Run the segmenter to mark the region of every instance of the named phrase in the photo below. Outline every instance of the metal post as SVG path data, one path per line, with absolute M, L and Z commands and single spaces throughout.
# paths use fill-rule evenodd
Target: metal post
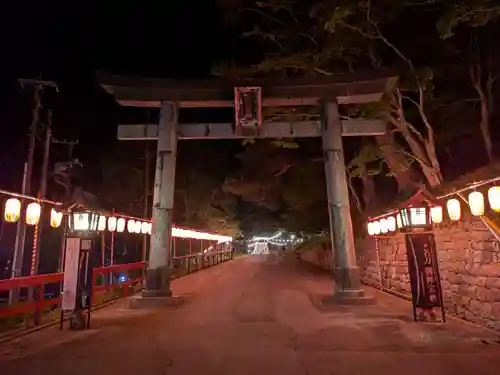
M 148 264 L 148 268 L 146 272 L 146 288 L 143 292 L 143 297 L 154 296 L 172 296 L 170 284 L 171 270 L 171 261 L 172 229 L 176 162 L 177 140 L 177 130 L 178 109 L 175 103 L 166 102 L 162 105 L 158 130 L 158 139 L 153 204 L 153 223 Z
M 356 259 L 355 246 L 350 207 L 349 196 L 342 142 L 342 128 L 337 103 L 327 102 L 325 108 L 325 118 L 323 123 L 322 138 L 325 157 L 325 166 L 328 200 L 328 209 L 330 220 L 330 228 L 335 265 L 334 271 L 335 287 L 334 297 L 343 298 L 341 299 L 364 296 L 361 287 L 360 274 Z

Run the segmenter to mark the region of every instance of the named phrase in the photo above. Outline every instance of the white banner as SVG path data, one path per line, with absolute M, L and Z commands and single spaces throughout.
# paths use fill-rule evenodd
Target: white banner
M 75 310 L 76 301 L 79 267 L 80 245 L 81 241 L 80 238 L 67 238 L 66 241 L 65 260 L 64 267 L 63 292 L 62 299 L 62 310 Z

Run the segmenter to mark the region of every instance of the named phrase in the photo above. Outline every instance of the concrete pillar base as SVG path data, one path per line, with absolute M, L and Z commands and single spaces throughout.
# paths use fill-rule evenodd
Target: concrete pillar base
M 172 297 L 172 292 L 170 283 L 171 273 L 171 269 L 167 266 L 156 268 L 146 270 L 145 279 L 145 283 L 146 289 L 142 291 L 142 296 L 154 298 L 155 297 Z
M 128 307 L 131 309 L 149 309 L 151 310 L 178 306 L 182 304 L 182 301 L 180 297 L 173 296 L 165 297 L 166 296 L 160 297 L 147 296 L 141 295 L 136 295 L 138 296 L 133 296 L 128 299 Z
M 372 305 L 376 302 L 374 296 L 366 296 L 362 289 L 356 289 L 354 290 L 338 290 L 334 291 L 333 295 L 325 296 L 322 300 L 323 304 L 353 305 Z

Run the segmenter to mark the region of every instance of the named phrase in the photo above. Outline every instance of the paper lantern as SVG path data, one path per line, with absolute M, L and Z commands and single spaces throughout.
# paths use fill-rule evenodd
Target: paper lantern
M 379 223 L 380 223 L 380 232 L 383 233 L 387 233 L 388 231 L 387 223 L 387 219 L 383 218 L 384 219 L 381 219 Z
M 488 198 L 491 209 L 495 211 L 500 211 L 500 186 L 493 186 L 495 187 L 491 187 L 488 191 Z
M 377 235 L 381 233 L 380 222 L 378 221 L 374 221 L 373 224 L 373 229 L 374 235 Z
M 31 202 L 27 207 L 26 212 L 26 224 L 31 225 L 37 225 L 39 222 L 41 214 L 41 205 L 35 202 Z
M 149 222 L 147 228 L 147 234 L 151 235 L 152 233 L 152 222 Z
M 475 191 L 470 193 L 468 199 L 468 201 L 471 213 L 475 216 L 480 216 L 484 214 L 485 206 L 484 197 L 482 193 L 480 192 Z
M 50 217 L 50 226 L 53 228 L 57 228 L 61 225 L 63 217 L 63 213 L 61 212 L 56 211 L 53 207 L 51 210 Z
M 124 218 L 118 218 L 117 221 L 117 226 L 116 228 L 117 232 L 122 232 L 126 229 L 125 228 L 126 223 Z
M 98 228 L 97 226 L 98 231 L 104 231 L 106 228 L 106 223 L 107 221 L 105 216 L 100 214 L 98 222 Z
M 373 222 L 369 222 L 367 225 L 367 230 L 369 235 L 372 236 L 375 234 L 374 231 L 374 229 Z
M 435 207 L 431 207 L 430 211 L 431 217 L 431 221 L 436 224 L 442 223 L 443 219 L 443 208 L 440 206 L 433 206 Z
M 134 233 L 140 234 L 141 232 L 142 226 L 142 222 L 140 221 L 136 221 L 134 227 Z
M 142 222 L 141 225 L 141 233 L 143 234 L 147 234 L 148 232 L 148 224 L 150 223 L 146 222 Z
M 21 202 L 19 199 L 13 198 L 9 198 L 5 203 L 4 213 L 4 217 L 7 222 L 13 223 L 18 221 L 20 217 L 21 207 Z
M 127 225 L 127 231 L 130 233 L 135 233 L 135 221 L 133 220 L 128 220 Z
M 388 217 L 386 222 L 387 228 L 389 232 L 392 232 L 396 230 L 396 220 L 394 216 L 389 216 L 391 217 Z
M 117 224 L 117 218 L 115 217 L 109 217 L 107 222 L 107 226 L 109 231 L 114 232 L 116 230 Z
M 456 199 L 454 198 L 447 201 L 447 210 L 450 220 L 455 221 L 459 220 L 461 216 L 461 209 L 460 202 Z

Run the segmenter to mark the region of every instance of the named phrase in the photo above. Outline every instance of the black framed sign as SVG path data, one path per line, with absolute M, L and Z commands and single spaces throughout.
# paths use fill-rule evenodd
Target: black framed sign
M 426 311 L 431 311 L 435 308 L 440 308 L 443 322 L 445 321 L 445 316 L 438 260 L 437 255 L 434 236 L 433 232 L 425 232 L 423 233 L 411 233 L 405 234 L 405 239 L 411 287 L 414 318 L 417 322 L 417 310 Z

